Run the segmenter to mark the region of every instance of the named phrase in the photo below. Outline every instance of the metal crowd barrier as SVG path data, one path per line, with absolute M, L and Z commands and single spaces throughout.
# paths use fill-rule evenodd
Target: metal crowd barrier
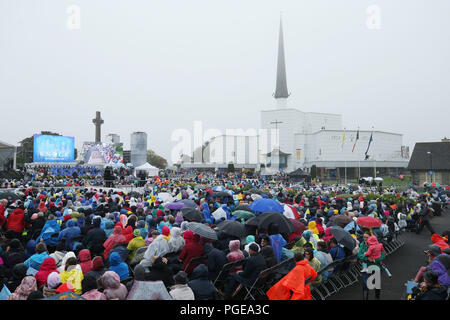
M 362 264 L 360 260 L 357 260 L 356 256 L 352 256 L 347 258 L 335 261 L 318 272 L 319 275 L 323 275 L 326 271 L 340 266 L 341 268 L 339 271 L 328 276 L 326 280 L 317 285 L 311 286 L 311 292 L 312 300 L 325 300 L 329 297 L 350 286 L 359 281 L 361 274 Z M 405 244 L 402 240 L 395 236 L 392 241 L 385 245 L 386 255 L 390 255 L 391 254 L 400 248 Z M 342 268 L 347 264 L 346 268 Z

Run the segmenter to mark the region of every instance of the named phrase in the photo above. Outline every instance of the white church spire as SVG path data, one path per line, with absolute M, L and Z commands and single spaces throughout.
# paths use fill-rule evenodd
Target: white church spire
M 287 88 L 286 69 L 285 61 L 284 44 L 283 32 L 282 19 L 280 14 L 279 40 L 278 47 L 277 75 L 276 82 L 276 89 L 273 95 L 277 102 L 277 107 L 280 108 L 286 107 L 287 99 L 290 95 Z

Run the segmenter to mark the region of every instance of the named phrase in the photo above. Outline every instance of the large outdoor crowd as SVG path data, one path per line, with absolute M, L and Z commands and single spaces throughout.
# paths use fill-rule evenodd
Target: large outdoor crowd
M 69 294 L 89 300 L 162 299 L 196 300 L 239 299 L 256 294 L 248 291 L 262 272 L 289 260 L 283 273 L 275 278 L 262 298 L 282 300 L 293 299 L 311 300 L 311 288 L 326 280 L 340 268 L 322 270 L 332 262 L 354 256 L 363 262 L 363 273 L 373 264 L 390 273 L 383 261 L 387 255 L 384 248 L 399 232 L 410 231 L 420 233 L 427 226 L 433 245 L 428 249 L 429 265 L 422 267 L 414 280 L 419 284 L 410 299 L 445 300 L 448 296 L 449 278 L 448 233 L 436 234 L 428 220 L 435 214 L 446 214 L 440 210 L 450 202 L 444 188 L 416 192 L 412 187 L 402 192 L 387 187 L 374 198 L 370 197 L 380 190 L 367 186 L 345 186 L 314 184 L 293 184 L 284 176 L 274 180 L 248 179 L 242 175 L 213 173 L 171 174 L 158 178 L 149 178 L 146 185 L 152 188 L 126 193 L 114 188 L 84 187 L 36 187 L 29 181 L 15 181 L 14 188 L 0 194 L 0 221 L 2 233 L 0 251 L 0 300 L 25 300 L 51 298 Z M 438 212 L 435 205 L 441 204 Z

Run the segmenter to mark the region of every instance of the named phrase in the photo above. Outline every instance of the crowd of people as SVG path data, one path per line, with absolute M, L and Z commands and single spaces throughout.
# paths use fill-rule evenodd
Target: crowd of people
M 3 199 L 0 203 L 0 222 L 2 233 L 0 249 L 0 299 L 19 300 L 50 298 L 69 291 L 88 300 L 119 300 L 132 299 L 138 296 L 145 299 L 172 299 L 193 300 L 242 299 L 245 294 L 244 288 L 252 285 L 262 271 L 288 260 L 293 262 L 284 273 L 275 279 L 262 299 L 311 299 L 311 287 L 319 284 L 337 271 L 338 267 L 321 272 L 327 265 L 353 255 L 363 262 L 363 275 L 370 264 L 378 265 L 388 273 L 388 267 L 382 262 L 386 256 L 384 246 L 400 231 L 422 232 L 426 225 L 434 242 L 441 250 L 438 256 L 435 247 L 429 250 L 430 265 L 421 269 L 416 279 L 422 291 L 414 297 L 423 299 L 424 292 L 435 292 L 433 299 L 447 299 L 448 277 L 440 271 L 448 269 L 448 234 L 436 235 L 427 219 L 434 214 L 433 205 L 438 201 L 444 206 L 450 201 L 444 188 L 419 192 L 412 188 L 401 192 L 385 186 L 380 195 L 378 187 L 355 185 L 292 184 L 286 176 L 279 176 L 269 180 L 258 177 L 250 179 L 240 174 L 186 172 L 182 174 L 168 173 L 148 179 L 145 190 L 126 193 L 117 189 L 75 186 L 67 187 L 36 187 L 26 180 L 16 183 L 13 190 L 17 197 L 13 199 Z M 279 223 L 262 224 L 262 217 L 271 214 L 277 219 L 281 216 L 292 225 L 287 230 Z M 243 226 L 244 234 L 232 234 L 221 227 L 228 220 Z M 343 231 L 352 239 L 353 245 L 349 246 L 332 233 L 335 228 Z M 361 217 L 375 222 L 376 226 L 359 223 Z M 234 262 L 242 262 L 223 273 L 224 266 Z M 136 294 L 144 284 L 157 287 Z

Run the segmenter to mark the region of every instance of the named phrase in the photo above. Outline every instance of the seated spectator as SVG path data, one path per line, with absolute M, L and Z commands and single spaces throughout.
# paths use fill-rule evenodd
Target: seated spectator
M 55 272 L 52 272 L 48 275 L 46 284 L 43 287 L 43 296 L 46 298 L 50 297 L 57 294 L 56 290 L 61 284 L 61 279 L 60 275 L 57 271 L 53 271 Z
M 179 260 L 183 262 L 183 269 L 188 275 L 191 274 L 194 268 L 199 265 L 199 263 L 191 264 L 189 264 L 190 260 L 201 256 L 204 254 L 203 246 L 199 243 L 201 237 L 196 234 L 195 233 L 192 237 L 192 241 L 188 241 L 182 250 L 179 256 Z
M 204 252 L 208 258 L 207 263 L 209 275 L 209 280 L 215 280 L 219 274 L 223 267 L 228 261 L 226 254 L 222 251 L 217 248 L 220 244 L 216 240 L 211 243 L 209 242 L 204 244 Z
M 205 264 L 200 264 L 193 270 L 192 274 L 191 279 L 188 283 L 188 285 L 192 290 L 194 294 L 196 300 L 217 300 L 218 298 L 217 290 L 216 289 L 211 282 L 208 277 L 208 270 Z
M 93 264 L 92 266 L 91 255 L 89 249 L 84 249 L 80 251 L 78 255 L 79 264 L 84 275 L 92 270 Z
M 314 249 L 312 248 L 305 248 L 305 258 L 308 262 L 309 265 L 317 272 L 319 272 L 321 268 L 321 264 L 319 260 L 318 259 L 314 257 Z M 322 280 L 322 276 L 320 275 L 321 276 L 317 276 L 313 282 L 310 284 L 315 285 L 316 285 L 320 283 Z
M 423 281 L 420 285 L 420 292 L 415 298 L 415 300 L 447 300 L 447 289 L 439 284 L 438 280 L 438 276 L 435 272 L 430 270 L 425 272 L 423 276 Z
M 28 297 L 30 293 L 37 290 L 37 282 L 34 276 L 27 276 L 22 279 L 21 283 L 16 289 L 8 298 L 8 300 L 27 300 Z
M 227 256 L 228 262 L 231 262 L 239 260 L 244 259 L 244 255 L 240 249 L 240 241 L 238 240 L 234 240 L 230 241 L 229 246 L 230 251 Z M 231 270 L 231 273 L 235 273 L 240 271 L 244 268 L 243 267 L 242 265 L 236 267 Z
M 101 292 L 98 289 L 97 281 L 96 280 L 94 276 L 88 275 L 90 276 L 85 276 L 83 280 L 82 281 L 82 297 L 87 300 L 107 300 L 106 295 Z
M 110 266 L 108 270 L 116 272 L 119 276 L 121 281 L 125 279 L 129 278 L 129 269 L 127 264 L 121 260 L 120 254 L 116 252 L 112 252 L 109 257 L 110 262 Z
M 92 261 L 92 270 L 85 275 L 93 276 L 97 281 L 106 271 L 108 271 L 105 267 L 103 259 L 101 256 L 96 256 Z
M 108 300 L 125 300 L 128 294 L 128 291 L 124 284 L 121 283 L 119 275 L 113 271 L 106 271 L 101 278 L 101 283 L 103 288 L 104 288 L 103 292 Z
M 43 242 L 39 242 L 36 246 L 36 250 L 35 248 L 36 253 L 34 254 L 23 263 L 28 267 L 28 269 L 27 273 L 30 274 L 35 275 L 39 270 L 44 260 L 49 257 L 46 246 Z
M 64 270 L 60 275 L 62 284 L 63 283 L 67 283 L 65 282 L 72 284 L 75 293 L 78 294 L 82 294 L 82 288 L 81 283 L 84 277 L 84 276 L 81 270 L 77 268 L 77 260 L 75 257 L 71 257 L 69 258 L 68 258 L 65 265 Z
M 47 257 L 43 262 L 39 270 L 36 274 L 35 277 L 37 281 L 37 287 L 40 288 L 46 284 L 48 275 L 53 272 L 57 272 L 59 273 L 57 270 L 56 263 L 54 259 L 50 257 Z
M 167 261 L 168 262 L 166 258 L 158 257 L 154 256 L 154 261 L 152 264 L 150 268 L 150 272 L 147 278 L 152 281 L 156 281 L 160 280 L 164 282 L 164 284 L 167 288 L 173 284 L 173 274 L 171 268 L 167 265 Z
M 174 285 L 170 287 L 170 289 L 169 293 L 174 300 L 195 300 L 194 292 L 192 290 L 187 284 L 188 283 L 188 279 L 187 275 L 184 271 L 180 271 L 173 277 L 174 283 Z

